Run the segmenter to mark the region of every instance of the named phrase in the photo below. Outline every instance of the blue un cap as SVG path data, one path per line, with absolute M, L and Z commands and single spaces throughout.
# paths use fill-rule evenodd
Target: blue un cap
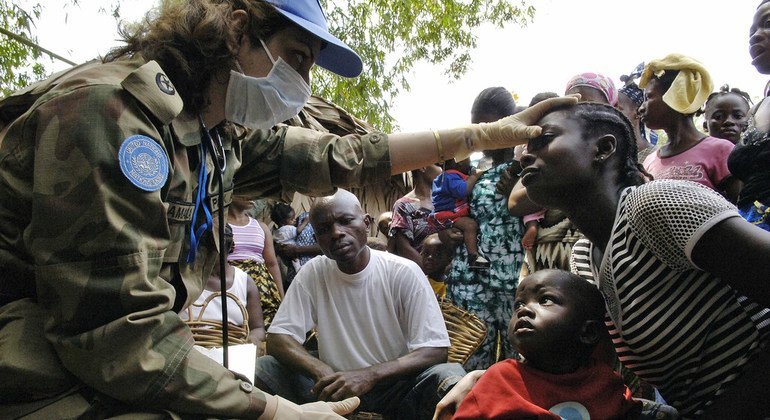
M 361 73 L 363 65 L 360 57 L 348 45 L 329 33 L 325 17 L 322 9 L 319 0 L 264 0 L 276 7 L 277 11 L 290 20 L 326 43 L 316 60 L 317 65 L 344 77 L 356 77 Z

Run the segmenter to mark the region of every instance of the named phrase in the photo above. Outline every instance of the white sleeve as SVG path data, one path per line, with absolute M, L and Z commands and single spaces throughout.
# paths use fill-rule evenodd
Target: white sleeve
M 740 217 L 735 206 L 730 203 L 714 190 L 693 182 L 672 180 L 658 180 L 640 186 L 629 193 L 625 203 L 630 227 L 648 249 L 659 259 L 675 270 L 683 270 L 698 268 L 692 261 L 691 253 L 695 245 L 708 230 L 718 223 L 730 217 Z
M 289 335 L 295 339 L 298 343 L 304 343 L 306 338 L 306 334 L 316 326 L 316 321 L 313 316 L 315 313 L 314 301 L 305 284 L 306 278 L 316 272 L 309 262 L 297 275 L 294 280 L 286 292 L 284 297 L 276 313 L 268 330 L 268 333 L 275 334 L 284 334 Z
M 402 326 L 409 352 L 424 347 L 437 347 L 448 348 L 450 344 L 445 322 L 434 293 L 426 277 L 414 262 L 408 261 L 399 271 L 396 275 L 399 279 L 401 307 L 399 309 Z
M 289 225 L 285 225 L 276 230 L 273 236 L 275 241 L 279 243 L 286 244 L 290 244 L 295 242 L 296 236 L 296 227 Z

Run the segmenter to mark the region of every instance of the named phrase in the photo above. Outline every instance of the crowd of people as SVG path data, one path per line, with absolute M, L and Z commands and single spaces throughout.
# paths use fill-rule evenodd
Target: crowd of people
M 100 60 L 83 64 L 0 100 L 0 348 L 0 417 L 196 417 L 286 419 L 339 419 L 360 410 L 398 419 L 457 418 L 764 418 L 770 415 L 770 284 L 770 182 L 770 102 L 728 85 L 715 89 L 707 68 L 694 58 L 680 54 L 649 58 L 621 78 L 622 87 L 596 69 L 568 77 L 521 107 L 503 86 L 484 89 L 471 105 L 469 125 L 421 132 L 339 136 L 280 124 L 298 113 L 310 97 L 310 70 L 315 64 L 346 78 L 359 75 L 363 62 L 351 48 L 328 32 L 321 3 L 315 0 L 191 0 L 168 3 L 123 34 L 125 43 Z M 258 346 L 253 382 L 199 353 L 187 322 L 203 318 L 222 321 L 224 304 L 227 325 L 248 327 L 248 341 Z M 464 365 L 447 362 L 451 341 L 440 305 L 446 300 L 481 319 L 488 331 Z M 347 187 L 364 186 L 410 170 L 413 189 L 384 214 L 368 215 Z M 770 74 L 770 0 L 761 0 L 753 19 L 749 40 L 752 63 L 761 74 Z M 299 215 L 289 204 L 274 200 L 269 212 L 273 227 L 253 212 L 253 199 L 284 197 L 294 191 L 314 197 L 310 210 Z M 372 222 L 389 240 L 380 246 L 368 236 Z M 474 165 L 474 152 L 483 152 L 483 165 Z

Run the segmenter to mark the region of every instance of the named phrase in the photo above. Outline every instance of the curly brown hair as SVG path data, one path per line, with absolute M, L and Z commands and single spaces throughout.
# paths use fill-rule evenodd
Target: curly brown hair
M 235 68 L 235 53 L 242 36 L 247 35 L 253 45 L 260 45 L 259 39 L 266 40 L 282 29 L 292 24 L 271 5 L 261 0 L 163 0 L 158 9 L 150 12 L 137 24 L 121 25 L 120 34 L 126 45 L 112 49 L 103 60 L 109 62 L 125 56 L 140 54 L 146 59 L 157 61 L 171 80 L 184 102 L 186 111 L 195 114 L 200 113 L 208 104 L 207 89 L 214 77 L 227 77 L 229 70 Z M 230 17 L 232 12 L 239 9 L 247 12 L 249 17 L 246 26 L 239 29 Z

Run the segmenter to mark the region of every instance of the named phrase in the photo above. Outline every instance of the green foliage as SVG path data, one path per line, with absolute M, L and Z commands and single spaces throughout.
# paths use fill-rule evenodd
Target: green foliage
M 23 86 L 44 76 L 45 70 L 40 51 L 25 45 L 4 35 L 0 35 L 0 95 L 4 96 Z M 33 32 L 34 22 L 40 15 L 42 9 L 40 3 L 35 3 L 25 9 L 15 3 L 2 1 L 0 5 L 0 26 L 16 34 L 34 40 Z
M 467 72 L 471 62 L 470 51 L 478 45 L 476 31 L 483 23 L 503 27 L 507 22 L 525 26 L 533 17 L 536 9 L 523 0 L 516 5 L 510 0 L 324 0 L 324 4 L 331 31 L 358 52 L 364 63 L 364 72 L 358 78 L 346 79 L 325 71 L 314 71 L 313 87 L 314 93 L 328 99 L 387 133 L 394 130 L 394 121 L 389 112 L 392 101 L 402 92 L 409 90 L 408 76 L 417 62 L 424 61 L 443 67 L 444 73 L 451 79 L 457 79 Z
M 322 70 L 314 72 L 313 87 L 314 93 L 328 99 L 384 131 L 394 131 L 394 121 L 389 112 L 393 100 L 402 92 L 409 90 L 408 78 L 416 63 L 423 61 L 441 66 L 449 79 L 456 79 L 466 73 L 471 62 L 470 51 L 478 45 L 476 32 L 484 23 L 501 27 L 508 23 L 525 25 L 534 17 L 535 9 L 527 0 L 481 0 L 323 0 L 331 31 L 358 52 L 364 63 L 364 73 L 357 78 L 347 79 Z M 45 64 L 49 59 L 37 50 L 0 35 L 0 94 L 5 95 L 46 75 Z M 18 0 L 0 1 L 0 18 L 4 27 L 35 42 L 34 22 L 40 15 L 43 5 L 35 3 L 25 9 L 18 5 Z M 99 11 L 120 19 L 121 0 L 110 0 L 102 3 Z M 70 6 L 80 7 L 79 0 L 68 0 L 64 2 L 65 18 L 71 13 L 77 13 Z

